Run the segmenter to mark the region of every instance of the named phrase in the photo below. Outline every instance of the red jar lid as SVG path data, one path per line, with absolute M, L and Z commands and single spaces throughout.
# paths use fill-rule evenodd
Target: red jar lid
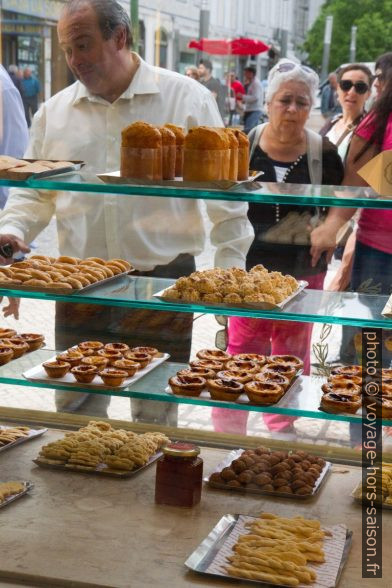
M 175 442 L 169 444 L 162 448 L 163 454 L 173 457 L 196 457 L 200 452 L 200 448 L 194 444 L 182 442 Z

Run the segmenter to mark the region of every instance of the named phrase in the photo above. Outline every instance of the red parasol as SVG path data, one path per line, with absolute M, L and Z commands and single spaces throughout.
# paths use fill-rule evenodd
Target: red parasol
M 211 39 L 203 38 L 199 40 L 193 40 L 189 42 L 188 47 L 196 49 L 200 51 L 215 55 L 255 55 L 267 51 L 270 47 L 260 40 L 246 38 L 226 39 Z

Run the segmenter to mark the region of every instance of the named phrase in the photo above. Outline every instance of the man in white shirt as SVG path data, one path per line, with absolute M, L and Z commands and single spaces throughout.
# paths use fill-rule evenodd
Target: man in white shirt
M 44 103 L 34 118 L 26 157 L 44 159 L 85 160 L 85 170 L 92 173 L 119 170 L 121 130 L 136 119 L 159 125 L 169 122 L 189 128 L 196 125 L 223 126 L 216 104 L 210 92 L 193 80 L 170 71 L 150 66 L 136 54 L 130 52 L 131 38 L 129 18 L 117 0 L 69 0 L 58 23 L 58 36 L 68 64 L 78 81 Z M 61 254 L 80 257 L 96 256 L 104 258 L 122 257 L 129 260 L 141 272 L 159 272 L 152 275 L 167 275 L 168 267 L 173 278 L 185 267 L 192 268 L 192 259 L 204 249 L 205 236 L 199 200 L 71 193 L 12 189 L 7 207 L 0 215 L 0 245 L 10 241 L 15 250 L 26 249 L 25 242 L 31 242 L 56 214 Z M 212 222 L 211 241 L 217 247 L 215 263 L 220 266 L 244 266 L 246 253 L 253 238 L 253 232 L 247 218 L 247 204 L 211 201 L 207 205 L 207 211 Z M 107 307 L 99 307 L 102 316 L 108 316 Z M 63 323 L 68 310 L 56 321 Z M 77 314 L 76 304 L 68 308 Z M 119 333 L 117 318 L 115 332 Z

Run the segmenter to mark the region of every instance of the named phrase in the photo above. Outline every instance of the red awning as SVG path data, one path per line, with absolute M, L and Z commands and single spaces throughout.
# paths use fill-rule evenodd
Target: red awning
M 203 38 L 199 40 L 193 40 L 189 42 L 188 47 L 196 49 L 200 51 L 215 55 L 255 55 L 267 51 L 270 47 L 260 40 L 246 38 L 228 39 L 209 39 Z

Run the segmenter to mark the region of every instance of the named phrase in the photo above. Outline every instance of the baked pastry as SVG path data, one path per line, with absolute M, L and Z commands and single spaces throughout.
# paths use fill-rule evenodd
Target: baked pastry
M 10 347 L 4 344 L 0 344 L 0 365 L 3 365 L 7 363 L 13 358 L 14 354 L 13 349 Z
M 98 372 L 98 368 L 93 365 L 77 365 L 70 370 L 75 379 L 80 383 L 91 383 L 95 377 Z
M 382 378 L 392 378 L 392 369 L 390 368 L 382 368 Z
M 233 181 L 237 181 L 238 175 L 238 158 L 239 142 L 235 134 L 232 130 L 228 128 L 224 128 L 223 130 L 226 134 L 229 140 L 230 158 L 230 162 L 228 179 Z
M 243 391 L 244 387 L 237 379 L 219 378 L 207 380 L 207 388 L 210 394 L 212 399 L 216 400 L 231 401 L 236 401 L 239 397 Z
M 297 371 L 303 368 L 303 361 L 299 358 L 293 355 L 273 355 L 268 358 L 268 363 L 277 364 L 289 365 L 294 367 Z
M 283 364 L 275 363 L 269 363 L 261 367 L 261 372 L 270 373 L 277 373 L 286 377 L 291 381 L 295 377 L 297 370 L 292 366 Z
M 244 385 L 244 390 L 248 397 L 250 401 L 256 404 L 267 405 L 274 404 L 279 401 L 282 396 L 284 392 L 283 388 L 279 385 L 271 382 L 271 383 L 256 381 L 252 381 Z
M 234 360 L 230 360 L 225 364 L 225 369 L 232 371 L 241 372 L 245 371 L 250 374 L 254 374 L 260 371 L 260 365 L 254 361 Z
M 199 396 L 202 391 L 206 385 L 206 380 L 199 376 L 185 376 L 177 374 L 169 379 L 169 384 L 174 394 L 186 396 L 195 397 Z
M 218 372 L 224 369 L 224 363 L 220 361 L 214 360 L 210 360 L 198 359 L 190 362 L 190 365 L 192 369 L 196 367 L 200 367 L 206 369 L 211 370 L 217 373 Z
M 124 356 L 125 358 L 138 363 L 141 365 L 140 369 L 144 369 L 151 361 L 152 360 L 152 356 L 147 353 L 141 352 L 135 352 L 135 351 L 131 349 L 131 350 L 125 352 Z
M 381 392 L 383 397 L 391 397 L 392 399 L 392 378 L 386 378 L 382 380 L 382 388 Z
M 98 350 L 97 354 L 98 356 L 106 358 L 108 361 L 108 366 L 113 365 L 114 362 L 118 360 L 123 358 L 123 354 L 119 351 L 118 351 L 111 349 L 107 349 L 103 348 L 103 349 Z
M 42 365 L 47 374 L 51 378 L 60 378 L 66 375 L 66 373 L 70 370 L 71 366 L 68 362 L 56 360 L 57 361 L 48 361 L 43 363 Z
M 286 391 L 290 385 L 290 380 L 285 376 L 281 374 L 274 372 L 268 371 L 264 371 L 266 372 L 261 372 L 253 376 L 253 380 L 265 383 L 274 383 L 279 385 Z
M 175 173 L 175 177 L 183 177 L 183 172 L 184 150 L 185 134 L 183 128 L 169 123 L 164 126 L 171 130 L 174 133 L 176 141 L 176 150 Z
M 33 351 L 41 348 L 43 344 L 44 340 L 44 336 L 40 334 L 30 333 L 21 333 L 20 336 L 28 345 L 29 349 L 29 351 Z
M 162 180 L 172 180 L 175 178 L 176 156 L 176 136 L 170 129 L 165 126 L 158 127 L 162 137 Z
M 116 387 L 121 385 L 128 376 L 127 372 L 125 370 L 121 370 L 117 368 L 106 368 L 98 373 L 105 385 L 112 386 Z
M 109 361 L 108 358 L 102 356 L 94 355 L 90 355 L 92 356 L 82 357 L 80 364 L 81 365 L 93 366 L 98 369 L 96 370 L 101 370 L 108 366 Z
M 362 367 L 359 365 L 349 365 L 345 366 L 337 366 L 331 369 L 331 375 L 336 375 L 355 376 L 359 376 L 359 378 L 362 374 Z
M 361 396 L 361 386 L 349 381 L 342 385 L 331 382 L 328 382 L 322 385 L 322 392 L 325 394 L 330 393 L 334 393 L 338 395 L 355 396 Z
M 128 126 L 122 131 L 121 154 L 121 176 L 131 178 L 136 178 L 162 181 L 162 136 L 158 128 L 148 123 L 138 121 Z
M 203 349 L 198 351 L 196 355 L 199 359 L 210 361 L 209 360 L 217 361 L 225 363 L 231 359 L 231 355 L 222 350 L 214 349 Z
M 217 375 L 214 371 L 201 367 L 197 366 L 195 367 L 181 370 L 176 374 L 179 376 L 198 376 L 204 378 L 205 380 L 209 379 L 213 379 L 217 377 Z
M 357 376 L 340 374 L 336 375 L 337 374 L 333 375 L 329 375 L 328 382 L 332 384 L 340 387 L 344 387 L 345 385 L 349 383 L 353 383 L 359 386 L 363 385 L 362 384 L 362 376 Z
M 17 334 L 15 330 L 7 328 L 0 328 L 0 339 L 7 339 L 16 336 Z
M 155 357 L 159 355 L 159 350 L 155 348 L 147 346 L 137 346 L 139 347 L 135 347 L 131 348 L 131 351 L 135 353 L 145 353 L 152 357 Z
M 242 353 L 238 354 L 234 354 L 232 359 L 238 361 L 250 361 L 255 362 L 261 366 L 265 364 L 267 361 L 267 356 L 259 354 L 253 353 Z
M 227 380 L 227 379 L 231 380 L 235 380 L 241 383 L 241 384 L 245 384 L 253 379 L 254 375 L 249 373 L 246 371 L 240 372 L 242 371 L 236 371 L 224 370 L 217 373 L 216 376 L 218 378 Z
M 381 400 L 381 404 L 382 418 L 387 419 L 391 419 L 392 417 L 392 400 L 388 398 L 383 397 Z
M 56 356 L 56 359 L 60 361 L 64 361 L 68 363 L 73 367 L 79 364 L 80 364 L 84 357 L 84 356 L 79 350 L 73 349 L 72 348 Z
M 104 347 L 103 343 L 99 341 L 84 341 L 78 344 L 78 348 L 83 351 L 83 350 L 87 349 L 91 349 L 95 352 Z
M 243 132 L 238 129 L 232 129 L 239 143 L 238 148 L 238 173 L 237 177 L 238 181 L 244 181 L 248 180 L 249 176 L 249 140 L 247 135 Z
M 2 344 L 7 346 L 11 348 L 13 352 L 13 359 L 16 359 L 20 357 L 29 350 L 29 345 L 20 337 L 16 336 L 11 338 L 1 340 Z
M 104 345 L 104 349 L 108 349 L 107 350 L 119 352 L 123 354 L 127 351 L 129 350 L 129 346 L 127 344 L 118 342 L 113 342 L 115 343 L 108 343 Z
M 184 148 L 184 162 L 183 175 L 184 181 L 211 181 L 227 179 L 230 163 L 230 143 L 224 132 L 219 129 L 204 126 L 200 126 L 190 129 L 185 139 Z
M 350 395 L 331 393 L 327 393 L 322 395 L 321 402 L 321 409 L 327 412 L 336 413 L 346 413 L 355 414 L 362 404 L 361 398 L 360 396 Z
M 117 369 L 122 370 L 126 372 L 128 377 L 132 377 L 140 368 L 140 364 L 134 361 L 127 359 L 119 359 L 121 360 L 117 360 L 113 363 L 113 367 Z

